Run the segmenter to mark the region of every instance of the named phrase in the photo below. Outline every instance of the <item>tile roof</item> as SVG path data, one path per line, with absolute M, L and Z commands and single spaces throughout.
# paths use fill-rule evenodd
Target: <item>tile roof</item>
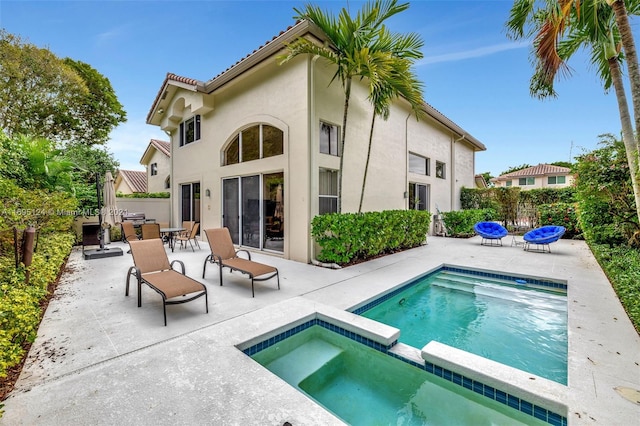
M 154 139 L 150 139 L 150 144 L 154 146 L 156 149 L 164 154 L 168 157 L 172 156 L 171 155 L 170 148 L 170 143 L 168 142 Z
M 133 192 L 143 193 L 147 193 L 147 175 L 146 171 L 120 170 L 119 169 L 119 173 L 131 188 Z
M 561 175 L 570 173 L 570 169 L 566 167 L 552 165 L 546 164 L 537 164 L 539 165 L 527 168 L 503 175 L 499 176 L 498 179 L 506 178 L 521 177 L 541 176 L 554 175 Z

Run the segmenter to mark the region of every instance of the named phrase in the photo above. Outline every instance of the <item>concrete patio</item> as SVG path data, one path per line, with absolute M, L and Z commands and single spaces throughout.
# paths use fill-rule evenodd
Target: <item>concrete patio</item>
M 47 310 L 16 387 L 5 402 L 1 425 L 199 425 L 210 424 L 239 425 L 324 425 L 343 424 L 339 419 L 243 354 L 236 346 L 256 339 L 297 320 L 321 311 L 344 317 L 343 311 L 444 263 L 563 280 L 568 282 L 569 380 L 566 395 L 568 424 L 635 425 L 640 414 L 636 391 L 640 390 L 640 340 L 605 276 L 583 241 L 562 240 L 552 245 L 552 254 L 524 252 L 521 248 L 509 246 L 511 237 L 505 238 L 505 247 L 480 247 L 480 238 L 460 239 L 429 237 L 428 245 L 335 271 L 257 253 L 253 258 L 280 268 L 282 289 L 277 291 L 275 281 L 256 283 L 256 296 L 252 299 L 249 279 L 225 271 L 225 286 L 219 286 L 217 267 L 208 266 L 206 279 L 201 279 L 203 262 L 210 249 L 202 242 L 202 250 L 168 250 L 169 258 L 185 261 L 187 274 L 206 284 L 209 292 L 209 314 L 205 314 L 203 299 L 167 308 L 168 327 L 163 327 L 161 298 L 145 285 L 142 308 L 137 308 L 135 287 L 128 299 L 124 294 L 126 272 L 132 264 L 130 255 L 85 261 L 79 248 L 73 251 L 57 291 Z M 631 399 L 623 397 L 616 389 L 626 389 Z M 115 247 L 127 248 L 120 243 L 111 243 Z

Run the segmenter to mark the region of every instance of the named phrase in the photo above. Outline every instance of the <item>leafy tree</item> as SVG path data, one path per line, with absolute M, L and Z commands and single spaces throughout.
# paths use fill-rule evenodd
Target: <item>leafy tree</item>
M 552 165 L 557 166 L 570 168 L 572 167 L 572 163 L 567 161 L 556 161 L 549 164 Z
M 638 241 L 633 242 L 633 236 L 640 228 L 635 212 L 634 198 L 624 144 L 612 135 L 600 135 L 600 148 L 577 157 L 577 162 L 575 167 L 576 175 L 576 197 L 579 203 L 579 217 L 586 239 L 592 243 L 601 244 L 623 244 L 630 242 L 638 246 Z
M 293 8 L 297 14 L 296 19 L 307 20 L 319 27 L 327 36 L 332 45 L 319 45 L 310 40 L 301 37 L 287 46 L 287 52 L 278 59 L 282 65 L 300 54 L 317 55 L 338 66 L 332 80 L 338 79 L 342 85 L 345 96 L 344 100 L 342 132 L 340 143 L 340 172 L 338 182 L 338 212 L 342 211 L 342 181 L 343 177 L 344 153 L 352 78 L 363 75 L 367 59 L 362 56 L 363 52 L 374 53 L 376 39 L 385 20 L 409 8 L 409 3 L 399 4 L 397 0 L 376 0 L 366 3 L 353 19 L 345 7 L 341 10 L 338 17 L 322 11 L 319 7 L 307 4 L 303 10 Z
M 558 75 L 568 74 L 567 60 L 581 47 L 587 47 L 591 53 L 591 61 L 603 82 L 606 91 L 613 86 L 616 94 L 622 130 L 622 135 L 633 188 L 636 216 L 640 221 L 640 158 L 637 132 L 640 128 L 640 72 L 634 38 L 629 22 L 629 14 L 637 16 L 640 12 L 640 2 L 636 0 L 598 0 L 583 2 L 579 0 L 565 0 L 561 1 L 547 0 L 540 2 L 533 0 L 515 0 L 506 25 L 510 36 L 517 39 L 535 35 L 533 44 L 535 63 L 535 69 L 530 86 L 532 95 L 542 98 L 556 95 L 553 85 Z M 635 132 L 628 106 L 621 67 L 625 58 L 627 65 L 635 120 Z M 620 46 L 624 48 L 625 57 Z
M 107 141 L 109 132 L 120 123 L 126 121 L 126 114 L 117 99 L 108 79 L 87 64 L 69 59 L 61 60 L 47 49 L 41 48 L 24 41 L 19 37 L 0 29 L 0 128 L 9 136 L 22 135 L 31 135 L 48 139 L 60 146 L 65 143 L 103 144 Z

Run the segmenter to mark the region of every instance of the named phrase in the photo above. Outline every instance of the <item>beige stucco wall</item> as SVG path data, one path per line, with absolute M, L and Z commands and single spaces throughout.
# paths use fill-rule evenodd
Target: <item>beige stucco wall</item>
M 313 256 L 313 245 L 310 238 L 310 222 L 318 211 L 318 168 L 339 169 L 339 157 L 319 153 L 319 132 L 320 120 L 342 126 L 344 97 L 341 85 L 337 81 L 329 85 L 335 71 L 319 59 L 300 57 L 283 66 L 276 65 L 275 58 L 265 62 L 209 95 L 179 89 L 170 102 L 180 108 L 169 107 L 168 111 L 181 110 L 180 122 L 195 115 L 191 109 L 204 103 L 214 106 L 212 111 L 201 115 L 201 139 L 180 148 L 177 122 L 164 124 L 163 129 L 174 128 L 171 135 L 172 151 L 172 207 L 174 222 L 180 220 L 180 184 L 200 182 L 202 198 L 201 225 L 203 229 L 222 226 L 222 184 L 224 178 L 279 172 L 284 172 L 285 226 L 283 257 L 307 263 Z M 445 212 L 460 203 L 451 201 L 452 195 L 459 197 L 459 186 L 473 187 L 473 150 L 463 142 L 454 143 L 454 134 L 432 120 L 416 121 L 406 104 L 393 105 L 388 121 L 377 118 L 376 123 L 363 210 L 368 211 L 408 208 L 408 201 L 404 196 L 410 182 L 422 182 L 431 187 L 430 211 L 435 213 L 435 205 Z M 362 184 L 372 112 L 367 97 L 367 89 L 355 80 L 350 102 L 344 158 L 342 212 L 357 212 Z M 284 132 L 284 155 L 222 167 L 221 155 L 227 143 L 241 130 L 259 123 L 268 123 Z M 407 170 L 407 150 L 431 158 L 431 176 L 410 176 Z M 447 179 L 435 179 L 435 160 L 446 163 Z M 207 188 L 211 193 L 210 197 L 205 196 Z M 451 162 L 461 163 L 452 168 Z
M 114 188 L 115 188 L 116 193 L 128 194 L 132 194 L 133 192 L 132 188 L 131 188 L 125 180 L 119 177 L 116 180 Z
M 164 192 L 169 192 L 165 187 L 165 181 L 170 174 L 170 169 L 171 165 L 169 157 L 154 148 L 148 164 L 145 165 L 147 173 L 147 193 Z M 156 163 L 158 167 L 157 169 L 158 173 L 154 176 L 151 175 L 151 164 Z

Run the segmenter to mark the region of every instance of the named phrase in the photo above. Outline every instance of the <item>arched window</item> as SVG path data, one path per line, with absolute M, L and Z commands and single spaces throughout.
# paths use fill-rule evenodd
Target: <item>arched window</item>
M 244 129 L 235 135 L 224 151 L 224 165 L 229 165 L 283 154 L 283 144 L 284 133 L 278 128 L 265 124 L 260 124 Z

